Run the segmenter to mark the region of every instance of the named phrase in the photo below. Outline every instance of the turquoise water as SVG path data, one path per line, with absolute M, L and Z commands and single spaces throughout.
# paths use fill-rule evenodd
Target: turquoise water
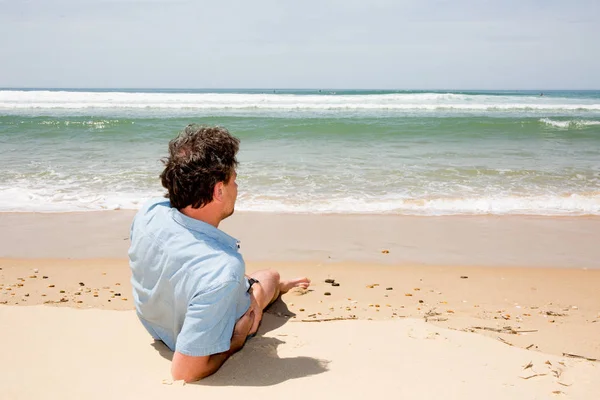
M 300 90 L 232 90 L 210 91 L 176 90 L 0 90 L 0 211 L 71 211 L 136 208 L 148 197 L 163 194 L 158 177 L 168 141 L 189 122 L 223 125 L 241 139 L 238 210 L 272 212 L 317 213 L 384 213 L 426 215 L 476 214 L 600 215 L 600 91 L 561 91 L 543 92 L 507 91 L 500 92 Z

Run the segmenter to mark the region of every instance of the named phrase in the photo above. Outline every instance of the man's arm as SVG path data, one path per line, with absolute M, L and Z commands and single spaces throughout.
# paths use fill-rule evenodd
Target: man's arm
M 188 356 L 176 351 L 173 356 L 171 372 L 174 380 L 183 380 L 186 382 L 191 382 L 196 381 L 211 375 L 216 372 L 229 357 L 242 348 L 250 331 L 254 324 L 255 314 L 251 307 L 236 323 L 233 332 L 230 349 L 224 352 L 207 356 Z

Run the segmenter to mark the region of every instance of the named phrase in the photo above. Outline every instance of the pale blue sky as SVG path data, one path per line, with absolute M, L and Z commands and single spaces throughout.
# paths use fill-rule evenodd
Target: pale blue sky
M 144 0 L 0 0 L 0 87 L 255 88 L 518 89 L 600 89 L 600 0 L 483 0 L 426 1 L 284 0 L 224 1 Z

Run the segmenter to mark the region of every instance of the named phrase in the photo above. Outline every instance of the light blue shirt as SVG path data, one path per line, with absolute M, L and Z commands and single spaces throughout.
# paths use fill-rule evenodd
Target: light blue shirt
M 156 339 L 160 339 L 172 350 L 191 356 L 205 356 L 229 350 L 235 322 L 249 309 L 250 302 L 243 258 L 238 251 L 238 241 L 212 225 L 187 217 L 171 206 L 169 201 L 164 199 L 153 199 L 145 204 L 135 216 L 131 229 L 131 245 L 129 252 L 134 300 L 138 316 L 146 329 Z

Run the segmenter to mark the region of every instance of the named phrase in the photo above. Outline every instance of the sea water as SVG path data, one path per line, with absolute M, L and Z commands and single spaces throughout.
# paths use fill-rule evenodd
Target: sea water
M 0 89 L 0 211 L 31 211 L 54 212 L 137 208 L 148 198 L 165 194 L 158 177 L 162 169 L 161 159 L 167 155 L 167 142 L 189 123 L 222 125 L 241 140 L 238 175 L 239 195 L 236 210 L 293 213 L 380 213 L 414 215 L 493 214 L 562 215 L 600 215 L 600 91 L 450 91 L 282 90 L 196 90 Z

